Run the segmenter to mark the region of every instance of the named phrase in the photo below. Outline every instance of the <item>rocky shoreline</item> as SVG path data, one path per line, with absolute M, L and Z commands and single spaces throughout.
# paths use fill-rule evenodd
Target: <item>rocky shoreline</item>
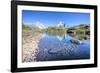
M 42 33 L 37 32 L 36 34 L 36 32 L 28 31 L 23 31 L 23 34 L 22 38 L 23 36 L 22 47 L 23 47 L 22 52 L 22 59 L 23 57 L 22 62 L 29 62 L 36 61 L 36 56 L 38 49 L 38 44 L 41 37 Z

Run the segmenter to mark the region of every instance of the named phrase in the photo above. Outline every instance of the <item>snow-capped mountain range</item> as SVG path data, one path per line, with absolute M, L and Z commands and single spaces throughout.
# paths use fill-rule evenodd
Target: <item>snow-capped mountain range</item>
M 38 21 L 38 22 L 33 23 L 31 26 L 34 27 L 41 29 L 45 29 L 47 27 L 43 25 L 45 24 L 42 24 L 42 23 Z M 63 22 L 60 21 L 55 27 L 64 26 Z
M 39 22 L 35 22 L 35 24 L 34 22 L 32 26 L 35 27 L 39 28 L 40 29 L 45 29 L 46 28 L 43 24 Z

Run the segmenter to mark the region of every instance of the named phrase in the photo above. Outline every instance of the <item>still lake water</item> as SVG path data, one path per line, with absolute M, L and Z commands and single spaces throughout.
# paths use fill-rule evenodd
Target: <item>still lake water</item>
M 38 50 L 36 56 L 36 60 L 39 61 L 49 61 L 64 60 L 70 60 L 85 59 L 89 59 L 90 57 L 90 40 L 88 39 L 84 40 L 83 39 L 81 44 L 76 44 L 71 42 L 70 40 L 76 39 L 74 37 L 67 35 L 63 36 L 63 37 L 51 35 L 45 34 L 43 34 L 38 44 Z

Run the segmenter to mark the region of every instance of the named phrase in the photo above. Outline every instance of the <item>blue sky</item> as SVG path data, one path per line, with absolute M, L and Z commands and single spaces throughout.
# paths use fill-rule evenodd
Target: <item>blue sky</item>
M 22 20 L 23 24 L 25 24 L 30 25 L 35 23 L 38 22 L 42 23 L 43 25 L 47 27 L 50 26 L 56 25 L 61 21 L 67 25 L 65 26 L 70 26 L 68 27 L 72 26 L 75 26 L 81 24 L 88 24 L 89 26 L 90 22 L 90 14 L 88 13 L 82 13 L 68 12 L 54 12 L 48 11 L 50 12 L 46 11 L 37 11 L 27 10 L 23 10 L 22 13 Z

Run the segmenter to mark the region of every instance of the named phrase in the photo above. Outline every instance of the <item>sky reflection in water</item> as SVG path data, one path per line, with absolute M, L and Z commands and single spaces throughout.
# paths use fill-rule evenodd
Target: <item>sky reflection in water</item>
M 85 59 L 89 59 L 90 57 L 90 41 L 89 39 L 85 40 L 84 41 L 83 39 L 81 44 L 77 44 L 70 42 L 70 40 L 75 39 L 75 38 L 68 35 L 62 36 L 64 37 L 50 35 L 44 34 L 43 34 L 39 43 L 38 48 L 39 46 L 38 51 L 36 56 L 36 60 L 39 61 L 49 61 L 64 60 L 70 60 Z

